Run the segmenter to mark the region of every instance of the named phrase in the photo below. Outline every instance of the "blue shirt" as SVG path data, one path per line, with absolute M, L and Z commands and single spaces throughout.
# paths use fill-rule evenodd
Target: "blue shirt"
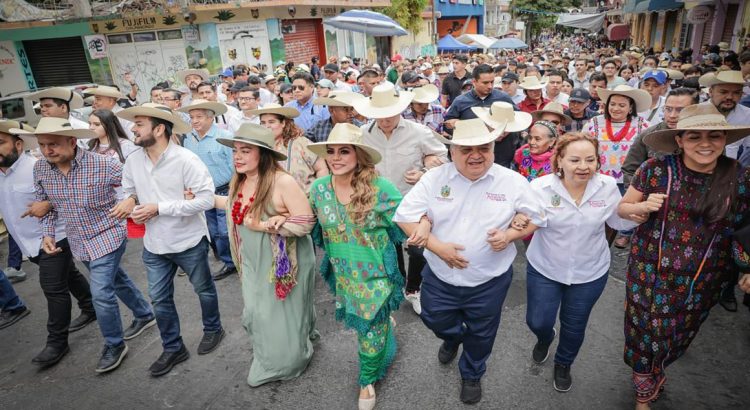
M 508 94 L 494 88 L 489 95 L 482 99 L 472 90 L 455 98 L 448 110 L 444 116 L 444 120 L 457 119 L 462 120 L 478 118 L 471 109 L 473 107 L 490 107 L 493 102 L 500 101 L 506 102 L 512 105 L 516 111 L 518 110 L 516 105 Z
M 291 107 L 296 109 L 299 111 L 300 115 L 294 119 L 295 124 L 306 131 L 320 121 L 330 118 L 330 114 L 327 107 L 313 104 L 313 97 L 305 104 L 301 106 L 298 101 L 294 100 L 286 104 L 287 107 Z
M 233 156 L 231 148 L 221 144 L 217 140 L 217 138 L 233 138 L 232 132 L 219 128 L 215 123 L 203 138 L 199 138 L 197 133 L 193 130 L 187 134 L 184 140 L 184 147 L 197 155 L 206 166 L 210 173 L 216 188 L 228 184 L 233 174 Z

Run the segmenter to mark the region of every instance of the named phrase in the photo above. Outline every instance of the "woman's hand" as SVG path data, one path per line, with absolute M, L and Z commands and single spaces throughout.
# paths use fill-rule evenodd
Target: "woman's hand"
M 520 231 L 526 228 L 529 224 L 531 220 L 528 216 L 518 213 L 520 214 L 516 214 L 511 222 L 511 228 Z
M 274 233 L 278 233 L 278 232 L 282 225 L 286 222 L 287 216 L 277 215 L 271 217 L 267 220 L 260 223 L 260 225 L 265 231 Z
M 407 244 L 419 247 L 426 247 L 428 240 L 431 230 L 431 224 L 429 220 L 424 216 L 420 221 L 416 229 L 412 232 L 411 236 L 407 239 Z
M 668 198 L 666 194 L 653 193 L 649 195 L 645 201 L 641 202 L 642 213 L 646 214 L 659 211 L 664 203 L 665 199 Z
M 742 291 L 743 291 L 750 294 L 750 274 L 743 274 L 740 278 L 738 282 L 738 285 Z

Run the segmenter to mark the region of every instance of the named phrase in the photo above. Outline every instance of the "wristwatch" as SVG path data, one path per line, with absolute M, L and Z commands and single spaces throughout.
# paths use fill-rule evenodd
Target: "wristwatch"
M 138 198 L 136 194 L 132 194 L 127 198 L 133 199 L 135 203 L 135 205 L 140 205 Z

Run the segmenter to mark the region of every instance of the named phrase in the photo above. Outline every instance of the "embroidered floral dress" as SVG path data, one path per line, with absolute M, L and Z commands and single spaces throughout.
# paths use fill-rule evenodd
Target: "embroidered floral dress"
M 310 200 L 313 209 L 318 218 L 318 224 L 312 233 L 316 244 L 325 250 L 321 266 L 321 273 L 335 295 L 336 319 L 357 332 L 359 344 L 360 372 L 359 382 L 362 387 L 373 383 L 384 376 L 396 353 L 396 342 L 394 332 L 389 320 L 390 313 L 397 309 L 403 298 L 402 292 L 404 281 L 398 269 L 396 244 L 405 240 L 405 236 L 392 219 L 402 197 L 396 186 L 380 176 L 374 182 L 376 201 L 372 211 L 362 225 L 353 223 L 342 204 L 337 200 L 330 175 L 315 180 L 311 187 Z
M 619 185 L 623 183 L 623 174 L 621 169 L 633 140 L 649 127 L 649 123 L 637 115 L 631 122 L 621 122 L 623 123 L 612 122 L 611 125 L 612 136 L 607 129 L 607 122 L 604 115 L 599 115 L 589 120 L 586 132 L 590 135 L 598 139 L 600 144 L 600 154 L 601 172 L 615 178 Z
M 530 181 L 542 176 L 552 173 L 551 161 L 550 160 L 553 154 L 553 149 L 540 154 L 532 154 L 529 148 L 529 144 L 525 144 L 516 151 L 514 157 L 514 162 L 519 173 Z
M 694 218 L 691 213 L 709 185 L 711 176 L 686 169 L 679 156 L 669 155 L 662 159 L 650 159 L 639 168 L 632 181 L 632 186 L 646 196 L 652 193 L 670 193 L 661 211 L 651 213 L 649 220 L 635 229 L 627 271 L 626 304 L 624 327 L 625 338 L 624 361 L 633 368 L 633 379 L 638 401 L 646 402 L 656 397 L 665 380 L 665 368 L 684 353 L 708 316 L 710 310 L 718 301 L 722 287 L 728 286 L 733 266 L 733 249 L 739 249 L 730 236 L 732 229 L 750 217 L 750 169 L 739 171 L 737 194 L 730 215 L 717 223 L 708 224 Z
M 314 165 L 318 157 L 306 148 L 311 142 L 308 138 L 301 136 L 291 140 L 288 145 L 284 145 L 281 141 L 276 141 L 275 149 L 280 152 L 286 153 L 289 158 L 285 161 L 279 161 L 279 163 L 298 183 L 304 192 L 309 192 L 310 185 L 316 178 L 316 174 L 314 169 Z

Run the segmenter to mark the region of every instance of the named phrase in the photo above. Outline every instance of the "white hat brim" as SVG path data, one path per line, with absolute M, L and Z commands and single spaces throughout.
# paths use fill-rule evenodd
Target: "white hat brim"
M 634 89 L 626 91 L 619 91 L 606 89 L 599 87 L 597 91 L 601 101 L 606 103 L 610 96 L 615 95 L 622 95 L 631 98 L 635 103 L 637 112 L 642 112 L 648 110 L 651 106 L 651 95 L 646 91 L 638 89 Z
M 473 107 L 472 110 L 477 117 L 484 121 L 486 125 L 494 129 L 499 129 L 504 123 L 505 125 L 504 132 L 520 132 L 529 128 L 533 121 L 532 114 L 521 111 L 514 111 L 514 120 L 507 123 L 496 121 L 490 117 L 489 108 L 485 107 Z
M 275 160 L 280 161 L 284 161 L 287 159 L 287 155 L 274 149 L 263 142 L 258 140 L 246 138 L 236 136 L 233 138 L 217 138 L 216 140 L 221 144 L 229 147 L 234 149 L 234 143 L 237 142 L 256 146 L 263 149 L 269 150 Z
M 382 155 L 375 149 L 367 144 L 341 141 L 331 142 L 324 141 L 307 145 L 307 149 L 322 159 L 327 157 L 327 147 L 330 145 L 350 145 L 358 147 L 365 151 L 370 157 L 373 163 L 376 164 L 382 160 Z
M 188 111 L 201 109 L 205 110 L 209 110 L 213 112 L 218 116 L 227 113 L 227 108 L 224 104 L 216 102 L 212 102 L 208 101 L 210 102 L 205 102 L 194 104 L 179 108 L 175 111 L 186 113 L 190 113 Z
M 403 113 L 412 101 L 414 96 L 414 92 L 404 91 L 400 91 L 398 95 L 397 100 L 387 106 L 372 106 L 372 97 L 353 102 L 353 106 L 358 113 L 368 118 L 379 119 L 394 117 Z
M 33 101 L 40 101 L 43 99 L 52 98 L 67 101 L 70 109 L 81 109 L 84 105 L 84 101 L 82 96 L 75 92 L 66 88 L 60 87 L 53 87 L 53 88 L 42 90 L 28 95 L 27 98 Z
M 184 134 L 189 133 L 192 129 L 190 125 L 183 121 L 181 117 L 165 110 L 161 110 L 157 108 L 138 106 L 125 109 L 116 113 L 116 116 L 132 122 L 134 122 L 136 117 L 140 116 L 158 118 L 171 123 L 172 125 L 173 132 L 177 134 Z
M 120 92 L 115 90 L 103 89 L 97 88 L 89 88 L 84 90 L 83 93 L 87 95 L 108 97 L 118 99 L 122 99 L 126 96 Z
M 291 119 L 298 117 L 300 115 L 299 111 L 294 108 L 290 107 L 275 107 L 273 108 L 262 108 L 254 110 L 249 111 L 249 115 L 255 115 L 259 116 L 265 114 L 276 114 Z

